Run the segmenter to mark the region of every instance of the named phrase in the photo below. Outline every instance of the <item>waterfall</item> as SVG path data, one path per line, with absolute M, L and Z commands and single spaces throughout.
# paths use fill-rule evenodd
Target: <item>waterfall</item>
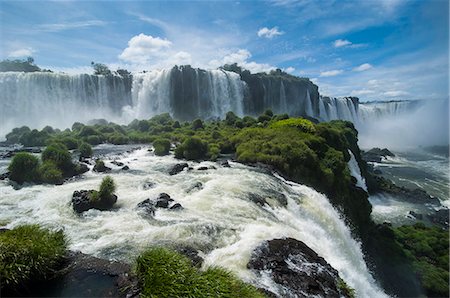
M 27 125 L 33 128 L 41 128 L 46 125 L 62 128 L 69 127 L 76 121 L 87 121 L 94 118 L 107 118 L 112 121 L 120 116 L 116 111 L 122 106 L 131 102 L 130 85 L 131 81 L 118 76 L 112 76 L 108 77 L 83 74 L 75 75 L 58 74 L 46 72 L 23 73 L 19 72 L 5 72 L 0 74 L 0 100 L 1 104 L 0 117 L 2 122 L 0 134 L 5 134 L 13 128 L 18 126 Z
M 81 216 L 75 215 L 69 203 L 74 190 L 85 189 L 97 189 L 104 175 L 90 171 L 83 175 L 83 179 L 71 180 L 59 186 L 41 185 L 30 186 L 15 190 L 5 181 L 0 181 L 0 221 L 11 228 L 21 224 L 32 223 L 56 229 L 63 228 L 69 243 L 69 249 L 109 259 L 118 259 L 128 262 L 150 245 L 186 245 L 199 250 L 205 261 L 204 265 L 222 266 L 236 274 L 244 280 L 270 290 L 271 284 L 260 280 L 246 266 L 254 249 L 267 240 L 284 237 L 290 237 L 302 241 L 314 250 L 339 272 L 341 277 L 355 290 L 357 297 L 386 297 L 372 277 L 364 261 L 360 245 L 352 236 L 351 232 L 338 212 L 323 194 L 318 193 L 309 187 L 288 181 L 279 176 L 263 173 L 251 167 L 232 162 L 229 169 L 212 162 L 187 162 L 194 168 L 216 166 L 216 170 L 200 171 L 186 171 L 174 176 L 168 175 L 168 169 L 178 162 L 173 156 L 159 157 L 148 151 L 148 146 L 126 154 L 131 147 L 122 147 L 124 152 L 117 152 L 117 145 L 102 145 L 94 148 L 94 153 L 102 151 L 106 165 L 113 168 L 110 174 L 117 184 L 118 206 L 112 211 L 89 210 Z M 147 198 L 156 198 L 161 191 L 167 193 L 185 208 L 178 211 L 158 208 L 154 216 L 145 216 L 136 209 L 136 205 Z M 251 201 L 251 194 L 263 197 L 268 202 L 263 207 Z M 120 168 L 112 163 L 115 159 L 131 167 L 129 172 L 115 171 Z M 143 186 L 152 181 L 155 187 L 148 189 Z M 192 190 L 192 186 L 199 183 L 203 186 Z M 108 149 L 116 151 L 107 154 Z
M 356 186 L 357 186 L 363 189 L 367 192 L 367 187 L 366 182 L 364 178 L 361 173 L 358 163 L 354 155 L 351 150 L 348 150 L 349 153 L 351 158 L 350 159 L 349 163 L 348 161 L 348 166 L 352 177 L 353 176 L 357 181 Z

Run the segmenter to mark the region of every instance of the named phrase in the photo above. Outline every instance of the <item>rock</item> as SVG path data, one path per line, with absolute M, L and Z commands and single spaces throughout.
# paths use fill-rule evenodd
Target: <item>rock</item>
M 200 171 L 208 170 L 208 167 L 204 166 L 200 167 L 196 169 Z
M 127 166 L 125 166 L 120 169 L 125 170 L 129 170 L 129 166 L 125 165 Z
M 114 160 L 115 161 L 110 162 L 113 164 L 120 167 L 124 166 L 124 163 Z
M 196 189 L 199 190 L 203 189 L 203 184 L 201 182 L 197 182 L 191 186 L 187 191 L 189 193 Z
M 103 162 L 98 163 L 97 161 L 93 169 L 93 171 L 98 172 L 106 172 L 111 171 L 111 168 L 107 167 Z
M 419 213 L 417 213 L 413 211 L 409 211 L 409 215 L 410 215 L 415 218 L 421 220 L 423 219 L 423 215 Z
M 92 163 L 90 160 L 90 159 L 83 157 L 80 156 L 79 158 L 79 162 L 80 162 L 91 165 Z
M 152 200 L 148 199 L 145 200 L 137 204 L 137 208 L 139 209 L 142 209 L 145 213 L 145 214 L 153 216 L 155 213 L 156 207 L 155 209 L 154 203 Z
M 265 198 L 259 195 L 254 193 L 249 193 L 248 196 L 249 200 L 250 200 L 256 204 L 262 207 L 263 206 L 267 204 L 268 204 Z
M 166 193 L 160 193 L 157 199 L 156 200 L 155 207 L 160 208 L 168 208 L 170 203 L 170 202 L 175 201 Z
M 8 172 L 0 174 L 0 180 L 4 180 L 8 178 L 9 178 L 10 172 Z
M 186 168 L 188 168 L 189 167 L 187 163 L 181 163 L 177 164 L 170 170 L 169 174 L 171 175 L 175 175 L 183 171 L 185 167 Z
M 445 208 L 444 208 L 435 212 L 434 214 L 428 215 L 427 216 L 433 223 L 439 225 L 448 230 L 449 226 L 449 209 Z
M 231 168 L 229 167 L 231 167 L 228 161 L 226 160 L 220 163 L 222 164 L 219 164 L 223 167 Z
M 175 247 L 174 250 L 181 254 L 185 256 L 192 261 L 192 263 L 195 267 L 200 268 L 203 262 L 204 261 L 202 257 L 200 257 L 197 250 L 191 247 L 187 246 L 184 246 L 180 247 Z
M 339 290 L 337 285 L 339 278 L 338 272 L 333 268 L 321 257 L 306 245 L 302 242 L 292 238 L 287 238 L 283 239 L 275 239 L 267 241 L 254 250 L 247 267 L 255 272 L 258 278 L 265 274 L 269 274 L 272 280 L 278 285 L 279 293 L 281 297 L 337 297 L 343 295 Z
M 381 162 L 382 160 L 382 158 L 384 158 L 388 156 L 393 157 L 395 157 L 395 154 L 394 154 L 387 149 L 386 148 L 382 149 L 378 148 L 373 148 L 366 152 L 362 152 L 362 159 L 366 161 L 367 162 Z
M 75 212 L 80 213 L 91 209 L 95 209 L 103 211 L 106 210 L 110 210 L 117 200 L 117 196 L 113 195 L 108 198 L 99 198 L 96 200 L 91 200 L 92 196 L 95 191 L 93 190 L 83 190 L 79 191 L 74 191 L 72 198 L 72 202 L 73 208 Z
M 147 190 L 155 187 L 156 185 L 156 183 L 148 181 L 149 182 L 144 182 L 143 187 L 144 190 Z
M 183 209 L 182 205 L 178 203 L 176 203 L 168 209 L 173 210 L 179 210 Z
M 76 172 L 75 175 L 80 175 L 89 171 L 89 167 L 86 164 L 82 163 L 78 163 L 75 168 L 76 169 L 75 172 Z

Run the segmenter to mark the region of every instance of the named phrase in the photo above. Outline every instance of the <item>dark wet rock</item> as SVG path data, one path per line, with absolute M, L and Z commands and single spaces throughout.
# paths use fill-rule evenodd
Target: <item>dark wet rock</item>
M 28 286 L 25 293 L 23 295 L 39 297 L 126 297 L 128 298 L 139 297 L 140 291 L 137 277 L 132 273 L 131 266 L 124 263 L 102 259 L 76 252 L 70 252 L 66 257 L 59 270 L 54 278 L 44 282 L 40 281 Z
M 427 216 L 430 220 L 432 222 L 446 229 L 450 228 L 449 227 L 449 209 L 445 208 L 437 211 L 433 214 L 431 214 Z
M 197 170 L 202 171 L 208 170 L 208 167 L 204 166 L 197 168 Z
M 75 173 L 76 171 L 75 175 L 80 175 L 89 171 L 89 167 L 86 164 L 82 163 L 78 163 L 75 168 Z
M 99 163 L 97 162 L 94 167 L 93 170 L 93 171 L 98 172 L 106 172 L 111 171 L 111 168 L 108 167 L 102 162 Z
M 190 166 L 186 163 L 180 163 L 173 166 L 173 167 L 169 172 L 170 175 L 175 175 L 183 171 L 184 169 L 189 167 Z
M 339 297 L 344 293 L 340 293 L 337 285 L 339 279 L 338 272 L 333 268 L 321 257 L 304 243 L 292 238 L 286 238 L 284 239 L 276 239 L 267 241 L 254 250 L 247 267 L 255 272 L 257 276 L 261 276 L 263 272 L 268 273 L 273 281 L 278 285 L 279 293 L 282 297 L 309 297 L 313 296 L 324 297 Z
M 91 165 L 92 163 L 90 159 L 89 158 L 81 157 L 80 155 L 79 160 L 79 162 Z
M 176 203 L 169 208 L 171 210 L 182 210 L 183 208 L 181 204 L 177 203 Z
M 153 216 L 155 212 L 156 208 L 155 209 L 154 203 L 152 200 L 148 199 L 145 200 L 137 204 L 137 208 L 143 210 L 143 212 L 147 215 Z
M 188 190 L 187 188 L 187 192 L 189 193 L 195 190 L 199 190 L 203 189 L 203 184 L 200 182 L 196 182 L 196 183 L 192 185 Z
M 396 156 L 386 148 L 382 149 L 378 148 L 373 148 L 366 152 L 362 152 L 362 159 L 366 161 L 367 162 L 381 162 L 383 158 L 386 158 L 387 156 L 392 157 Z
M 114 160 L 115 161 L 110 162 L 113 164 L 120 167 L 124 166 L 124 163 Z
M 413 211 L 409 211 L 409 215 L 419 220 L 422 220 L 423 218 L 423 214 L 417 213 Z
M 129 170 L 130 169 L 129 166 L 125 165 L 127 166 L 125 166 L 120 169 L 125 170 Z
M 262 207 L 263 206 L 267 204 L 268 204 L 265 198 L 260 195 L 259 195 L 255 193 L 252 193 L 248 194 L 249 201 L 250 200 L 256 204 Z
M 75 212 L 80 213 L 91 209 L 95 209 L 103 211 L 106 210 L 110 210 L 117 201 L 117 196 L 113 195 L 108 198 L 99 198 L 95 200 L 92 200 L 93 193 L 96 191 L 92 190 L 81 190 L 79 191 L 74 191 L 72 198 L 72 205 Z
M 219 164 L 223 167 L 227 167 L 227 168 L 231 167 L 228 161 L 226 160 L 220 163 L 222 164 Z
M 146 182 L 144 182 L 143 187 L 144 190 L 147 190 L 155 187 L 156 185 L 156 183 L 148 181 Z
M 378 169 L 374 169 L 373 172 L 374 174 L 381 175 L 382 173 L 382 171 Z
M 202 265 L 203 261 L 204 261 L 202 257 L 200 257 L 198 251 L 195 249 L 191 247 L 187 246 L 184 246 L 180 247 L 175 247 L 174 250 L 181 254 L 185 256 L 192 261 L 192 263 L 195 267 L 200 268 Z
M 155 203 L 155 207 L 160 208 L 168 208 L 170 203 L 174 201 L 167 193 L 160 193 Z
M 4 180 L 8 178 L 9 178 L 10 172 L 8 172 L 0 174 L 0 180 Z

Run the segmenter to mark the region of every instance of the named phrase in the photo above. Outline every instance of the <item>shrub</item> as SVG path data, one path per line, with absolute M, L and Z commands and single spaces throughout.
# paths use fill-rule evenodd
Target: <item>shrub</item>
M 102 142 L 99 136 L 95 135 L 91 135 L 86 138 L 86 142 L 92 145 L 97 145 L 101 143 L 102 143 Z
M 115 145 L 120 145 L 127 144 L 129 142 L 129 138 L 127 136 L 117 133 L 116 133 L 109 137 L 109 142 Z
M 50 161 L 54 162 L 56 166 L 66 174 L 72 171 L 74 166 L 72 162 L 71 155 L 67 149 L 63 144 L 59 143 L 53 143 L 46 147 L 46 148 L 43 152 L 41 157 L 43 162 Z
M 237 279 L 232 273 L 220 268 L 209 268 L 203 272 L 193 267 L 191 261 L 185 257 L 174 251 L 158 247 L 149 249 L 137 258 L 135 269 L 142 286 L 142 290 L 141 294 L 145 297 L 256 297 L 265 297 L 257 289 Z
M 154 148 L 155 150 L 155 154 L 159 156 L 161 156 L 169 154 L 170 147 L 171 145 L 170 140 L 166 139 L 158 138 L 153 143 Z
M 175 129 L 180 128 L 181 128 L 180 122 L 179 121 L 175 121 L 172 127 Z
M 314 124 L 310 121 L 306 119 L 300 118 L 290 118 L 292 119 L 287 119 L 281 120 L 271 124 L 270 127 L 272 128 L 291 127 L 295 127 L 306 133 L 314 133 L 316 130 Z
M 20 152 L 15 155 L 10 164 L 8 168 L 10 172 L 9 178 L 14 181 L 20 184 L 24 182 L 35 182 L 39 180 L 39 176 L 38 169 L 39 162 L 38 158 L 28 153 L 24 152 Z
M 195 119 L 192 124 L 192 127 L 194 130 L 203 129 L 204 127 L 203 123 L 201 119 Z
M 62 142 L 67 148 L 67 149 L 71 150 L 79 148 L 78 147 L 78 140 L 72 137 L 65 137 L 60 140 L 61 144 Z
M 262 122 L 261 123 L 267 122 L 271 120 L 271 116 L 269 116 L 265 114 L 261 115 L 258 118 L 258 122 Z
M 42 182 L 52 184 L 62 184 L 63 182 L 63 176 L 62 172 L 56 165 L 53 161 L 45 161 L 39 168 L 39 175 L 41 179 Z
M 29 127 L 25 126 L 23 126 L 19 128 L 14 128 L 11 132 L 6 135 L 6 137 L 7 143 L 11 144 L 15 144 L 20 142 L 20 139 L 23 134 L 28 133 L 31 131 Z
M 208 147 L 207 144 L 197 137 L 189 137 L 180 145 L 176 148 L 175 152 L 175 156 L 178 158 L 184 158 L 190 160 L 200 160 L 205 158 L 208 151 Z
M 228 125 L 233 126 L 235 123 L 239 118 L 231 111 L 230 110 L 227 114 L 226 112 L 225 123 Z
M 80 152 L 80 157 L 84 158 L 88 158 L 92 157 L 93 152 L 92 147 L 88 144 L 84 142 L 83 142 L 78 148 Z
M 270 117 L 274 117 L 272 116 L 274 115 L 271 109 L 267 109 L 266 111 L 265 109 L 264 115 L 266 115 Z
M 54 232 L 40 228 L 36 225 L 28 225 L 15 228 L 11 230 L 0 233 L 0 286 L 13 287 L 20 286 L 32 279 L 44 279 L 54 272 L 59 263 L 62 259 L 66 250 L 66 242 L 65 237 L 62 231 Z
M 29 132 L 27 132 L 21 135 L 18 142 L 25 146 L 44 146 L 49 138 L 50 138 L 50 136 L 47 132 L 43 131 L 39 131 L 35 129 L 34 129 Z
M 80 131 L 84 126 L 85 125 L 79 122 L 75 122 L 72 126 L 72 128 L 71 126 L 72 131 Z
M 102 181 L 100 186 L 99 193 L 99 198 L 102 199 L 109 199 L 114 193 L 116 189 L 116 186 L 114 181 L 110 176 L 106 176 Z
M 99 133 L 96 129 L 91 126 L 82 126 L 80 130 L 79 135 L 81 137 L 86 137 L 94 135 L 98 135 Z

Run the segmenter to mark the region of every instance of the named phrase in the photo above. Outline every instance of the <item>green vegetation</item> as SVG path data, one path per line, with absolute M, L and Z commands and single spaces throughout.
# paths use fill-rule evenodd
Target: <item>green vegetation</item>
M 106 200 L 110 199 L 113 195 L 116 189 L 116 187 L 115 183 L 111 177 L 109 176 L 107 176 L 102 180 L 98 194 L 99 192 L 99 199 L 102 200 Z
M 406 254 L 413 261 L 414 270 L 418 275 L 428 297 L 449 297 L 449 232 L 436 227 L 427 227 L 420 223 L 413 226 L 403 226 L 395 229 L 395 236 L 398 242 L 400 243 Z
M 22 226 L 0 233 L 0 286 L 13 288 L 18 286 L 22 286 L 27 282 L 31 280 L 41 280 L 47 278 L 54 272 L 64 256 L 66 249 L 66 241 L 62 231 L 54 232 L 41 228 L 36 225 Z
M 169 152 L 171 144 L 169 139 L 161 138 L 157 138 L 153 143 L 154 148 L 155 150 L 155 154 L 159 156 L 161 156 L 169 154 Z
M 208 145 L 201 140 L 200 138 L 196 137 L 188 137 L 182 144 L 178 146 L 177 147 L 175 151 L 175 156 L 178 158 L 184 158 L 188 160 L 198 160 L 205 159 L 208 151 Z
M 38 171 L 39 163 L 39 159 L 31 154 L 24 152 L 20 152 L 15 155 L 10 164 L 8 168 L 10 172 L 10 179 L 17 182 L 17 183 L 21 184 L 25 182 L 32 182 L 38 180 L 39 175 Z
M 80 153 L 80 157 L 84 158 L 88 158 L 92 157 L 93 151 L 91 146 L 87 143 L 83 142 L 83 144 L 82 142 L 78 148 L 78 149 Z
M 176 252 L 165 248 L 157 247 L 148 250 L 138 257 L 135 266 L 138 277 L 142 287 L 141 295 L 144 297 L 253 297 L 265 297 L 250 285 L 246 284 L 235 277 L 232 273 L 220 268 L 209 268 L 205 271 L 201 271 L 194 267 L 190 260 Z
M 63 174 L 62 172 L 54 162 L 50 160 L 51 161 L 46 161 L 41 164 L 39 168 L 39 173 L 41 180 L 43 183 L 54 184 L 62 184 L 64 179 L 63 178 Z
M 355 290 L 347 285 L 343 279 L 339 278 L 338 280 L 337 287 L 342 296 L 349 298 L 354 298 L 356 297 L 355 292 Z

